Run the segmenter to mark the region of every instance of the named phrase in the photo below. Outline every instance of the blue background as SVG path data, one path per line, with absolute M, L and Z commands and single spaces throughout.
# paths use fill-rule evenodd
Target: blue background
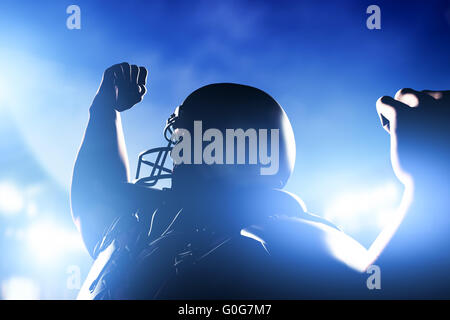
M 189 93 L 201 86 L 215 82 L 234 82 L 255 86 L 271 94 L 285 109 L 293 125 L 297 147 L 296 167 L 286 189 L 299 195 L 306 203 L 311 212 L 328 217 L 366 246 L 372 242 L 387 218 L 378 212 L 389 212 L 399 203 L 402 189 L 392 172 L 389 157 L 389 137 L 381 127 L 375 109 L 375 101 L 382 95 L 392 95 L 403 86 L 421 89 L 450 89 L 450 1 L 124 1 L 4 1 L 0 3 L 0 183 L 12 187 L 22 203 L 11 213 L 0 214 L 1 266 L 2 297 L 8 298 L 8 279 L 29 279 L 18 283 L 29 288 L 32 281 L 38 298 L 73 298 L 77 291 L 67 287 L 68 266 L 79 266 L 83 280 L 90 264 L 89 255 L 81 247 L 51 252 L 39 266 L 26 249 L 33 240 L 26 240 L 29 228 L 44 221 L 75 234 L 71 220 L 68 194 L 72 167 L 87 119 L 89 105 L 98 87 L 103 70 L 113 64 L 125 61 L 149 68 L 148 94 L 140 105 L 122 115 L 132 173 L 139 151 L 163 144 L 162 131 L 165 120 Z M 376 3 L 381 9 L 381 30 L 369 30 L 366 26 L 366 7 Z M 68 30 L 66 9 L 71 3 L 81 7 L 81 30 Z M 47 250 L 44 245 L 30 250 Z

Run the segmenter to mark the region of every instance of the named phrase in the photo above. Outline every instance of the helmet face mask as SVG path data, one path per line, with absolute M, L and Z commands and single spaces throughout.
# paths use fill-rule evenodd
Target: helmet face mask
M 172 149 L 170 142 L 166 147 L 161 147 L 150 149 L 144 152 L 139 155 L 137 169 L 135 179 L 136 179 L 135 184 L 142 185 L 148 187 L 155 186 L 159 180 L 164 179 L 172 179 L 172 170 L 166 167 L 165 166 L 165 162 L 169 153 Z M 151 166 L 151 173 L 147 176 L 141 177 L 141 169 L 143 165 Z M 154 162 L 145 159 L 144 157 L 152 154 L 156 154 L 156 159 Z
M 174 113 L 170 116 L 166 122 L 166 125 L 163 132 L 164 137 L 168 143 L 166 147 L 159 147 L 150 149 L 139 154 L 135 180 L 135 184 L 151 187 L 155 186 L 159 180 L 166 179 L 172 179 L 173 175 L 173 170 L 164 166 L 167 158 L 176 142 L 172 140 L 172 135 L 174 131 L 174 125 L 178 118 L 181 106 L 176 108 Z M 149 175 L 140 178 L 143 164 L 144 165 L 151 167 L 151 171 Z M 156 155 L 155 161 L 152 161 L 145 159 L 151 155 Z
M 188 96 L 181 106 L 177 107 L 166 123 L 163 134 L 168 144 L 164 147 L 149 149 L 139 155 L 135 183 L 148 187 L 154 187 L 161 179 L 171 179 L 172 185 L 192 188 L 192 181 L 195 181 L 197 188 L 204 182 L 208 187 L 211 183 L 220 184 L 242 184 L 256 186 L 265 186 L 273 188 L 283 188 L 292 171 L 295 158 L 295 140 L 290 122 L 281 106 L 271 97 L 266 93 L 256 88 L 236 84 L 222 83 L 209 85 L 198 89 Z M 195 134 L 193 127 L 194 121 L 201 121 L 204 125 L 204 129 L 219 129 L 222 133 L 229 129 L 248 129 L 265 130 L 279 129 L 279 171 L 273 175 L 261 175 L 259 169 L 262 165 L 247 164 L 243 165 L 217 164 L 176 164 L 174 160 L 173 170 L 165 166 L 168 156 L 172 157 L 172 151 L 175 145 L 182 140 L 175 130 L 184 129 Z M 143 166 L 150 167 L 150 174 L 143 175 Z M 149 160 L 152 156 L 156 156 L 153 161 Z

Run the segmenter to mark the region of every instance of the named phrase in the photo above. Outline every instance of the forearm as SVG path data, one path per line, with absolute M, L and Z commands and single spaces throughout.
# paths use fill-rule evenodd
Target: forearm
M 427 170 L 426 174 L 416 174 L 410 184 L 406 186 L 402 202 L 394 216 L 369 249 L 370 264 L 380 256 L 380 261 L 391 263 L 397 263 L 401 260 L 405 262 L 413 251 L 414 256 L 424 257 L 434 253 L 437 259 L 444 259 L 448 251 L 446 246 L 450 238 L 448 213 L 450 204 L 448 199 L 450 190 L 448 173 L 445 168 L 437 166 L 432 170 Z
M 72 181 L 71 195 L 72 211 L 75 222 L 82 233 L 88 248 L 94 245 L 103 229 L 107 227 L 117 215 L 116 209 L 124 203 L 120 199 L 121 191 L 129 178 L 127 157 L 120 116 L 119 112 L 94 100 L 90 110 L 89 120 L 75 164 Z
M 128 182 L 129 178 L 129 168 L 121 120 L 120 113 L 108 106 L 104 106 L 94 100 L 89 112 L 89 120 L 77 158 L 74 171 L 74 176 L 84 182 L 100 179 L 106 185 Z
M 365 268 L 367 268 L 376 261 L 388 245 L 394 236 L 398 231 L 411 207 L 412 201 L 414 197 L 414 185 L 411 183 L 406 186 L 400 203 L 393 216 L 391 216 L 388 222 L 367 251 L 366 265 Z
M 405 251 L 406 244 L 418 255 L 434 252 L 442 258 L 447 254 L 448 250 L 447 246 L 450 239 L 448 214 L 450 205 L 449 196 L 449 178 L 447 173 L 443 170 L 435 174 L 429 173 L 425 176 L 417 176 L 414 183 L 414 190 L 409 208 L 396 234 L 388 245 L 382 255 L 386 255 L 394 256 L 400 252 Z M 446 249 L 441 252 L 436 251 L 436 244 Z

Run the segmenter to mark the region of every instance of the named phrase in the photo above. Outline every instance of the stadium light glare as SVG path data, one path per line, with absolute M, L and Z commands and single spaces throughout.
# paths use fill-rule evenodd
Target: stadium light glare
M 24 205 L 24 200 L 22 195 L 18 188 L 13 184 L 9 182 L 3 181 L 5 182 L 0 182 L 0 213 L 7 215 L 11 215 L 15 214 L 19 212 L 23 209 Z
M 39 299 L 40 292 L 39 286 L 31 279 L 23 277 L 11 277 L 2 282 L 1 289 L 2 295 L 2 299 L 7 300 L 32 300 Z
M 68 253 L 79 252 L 85 249 L 84 248 L 80 235 L 74 230 L 72 231 L 49 222 L 42 222 L 32 225 L 26 232 L 26 234 L 28 245 L 34 257 L 41 263 L 52 265 L 56 259 Z
M 401 198 L 401 194 L 399 188 L 391 181 L 379 186 L 366 189 L 357 189 L 340 193 L 335 198 L 331 200 L 330 204 L 325 211 L 325 217 L 338 225 L 345 231 L 358 231 L 367 227 L 367 225 L 371 225 L 382 228 L 392 215 L 396 208 L 400 204 Z

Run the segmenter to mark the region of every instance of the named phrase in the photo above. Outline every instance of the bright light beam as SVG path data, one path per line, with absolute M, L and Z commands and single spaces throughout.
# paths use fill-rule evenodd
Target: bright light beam
M 340 194 L 332 200 L 325 212 L 325 217 L 338 225 L 344 230 L 348 232 L 357 232 L 370 226 L 378 226 L 380 229 L 385 226 L 390 217 L 392 217 L 400 202 L 401 198 L 400 192 L 394 183 L 388 182 L 383 185 L 365 190 L 357 190 L 345 192 Z
M 12 184 L 8 182 L 0 182 L 0 214 L 2 213 L 6 215 L 10 215 L 15 214 L 21 211 L 24 205 L 24 200 L 22 195 L 18 189 Z
M 21 277 L 12 277 L 2 282 L 1 290 L 2 294 L 2 299 L 7 300 L 34 300 L 39 299 L 39 286 L 32 280 L 27 278 Z
M 70 252 L 80 252 L 85 250 L 80 235 L 75 231 L 67 230 L 51 223 L 47 222 L 43 222 L 32 226 L 26 232 L 29 247 L 34 257 L 41 263 L 52 265 L 54 264 L 54 260 Z

